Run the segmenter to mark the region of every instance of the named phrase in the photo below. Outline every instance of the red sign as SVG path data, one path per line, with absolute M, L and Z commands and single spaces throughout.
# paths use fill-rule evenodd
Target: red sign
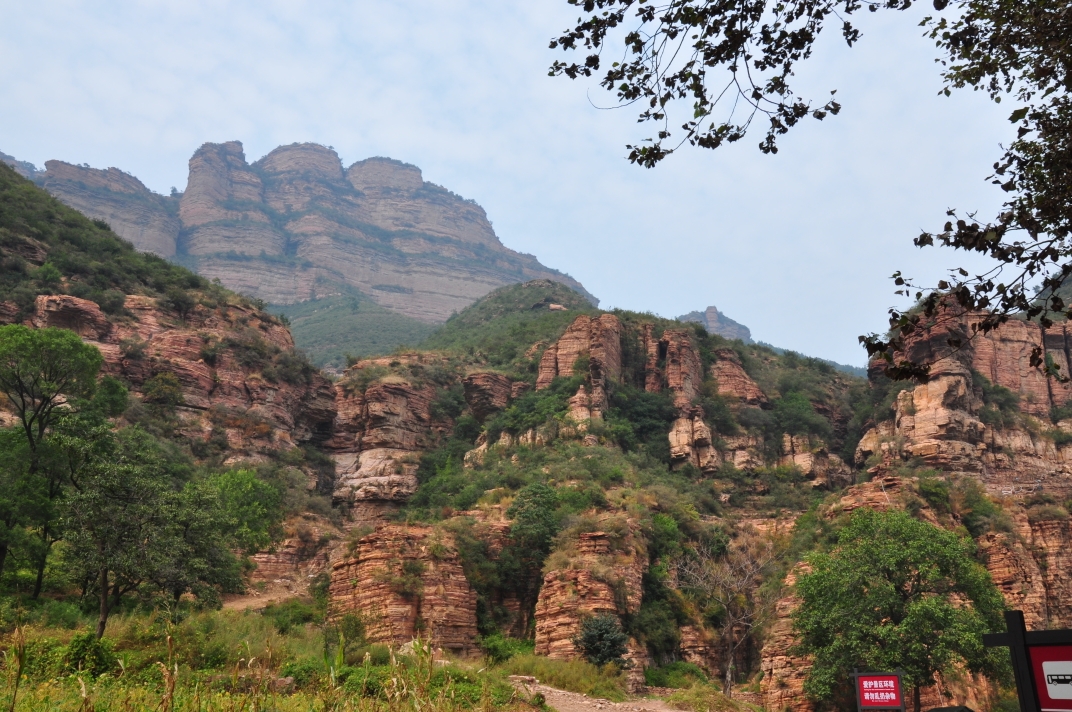
M 1058 712 L 1072 709 L 1072 645 L 1029 645 L 1028 649 L 1034 682 L 1042 712 Z
M 902 694 L 899 675 L 883 674 L 870 675 L 862 674 L 856 677 L 859 705 L 862 709 L 871 708 L 902 708 Z

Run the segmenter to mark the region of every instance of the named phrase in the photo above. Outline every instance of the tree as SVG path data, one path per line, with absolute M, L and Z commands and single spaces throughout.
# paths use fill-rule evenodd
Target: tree
M 175 531 L 177 499 L 162 471 L 151 436 L 137 429 L 128 429 L 117 434 L 105 432 L 90 440 L 82 441 L 83 461 L 72 474 L 73 491 L 67 499 L 65 523 L 69 533 L 66 554 L 71 569 L 81 572 L 86 579 L 95 582 L 99 599 L 99 614 L 96 634 L 98 639 L 103 636 L 110 613 L 119 604 L 121 597 L 169 566 L 182 563 L 183 549 Z
M 55 539 L 54 522 L 54 504 L 63 489 L 54 468 L 42 467 L 42 459 L 46 454 L 43 444 L 61 414 L 77 401 L 92 396 L 103 359 L 98 349 L 84 343 L 71 331 L 51 328 L 36 330 L 20 325 L 0 326 L 0 390 L 11 404 L 20 423 L 25 450 L 24 465 L 17 461 L 6 463 L 5 476 L 19 491 L 18 506 L 0 506 L 0 574 L 2 574 L 9 550 L 11 533 L 19 522 L 31 521 L 37 525 L 40 543 L 37 559 L 38 576 L 34 596 L 39 595 L 46 559 Z
M 599 666 L 612 663 L 622 668 L 628 666 L 624 657 L 628 652 L 628 635 L 624 632 L 617 616 L 608 613 L 586 618 L 582 621 L 579 634 L 572 641 L 576 647 L 591 664 Z
M 996 266 L 978 276 L 956 268 L 933 289 L 919 288 L 898 272 L 893 276 L 901 294 L 922 302 L 921 310 L 890 310 L 890 336 L 861 336 L 869 355 L 884 358 L 891 378 L 926 378 L 930 364 L 909 362 L 902 354 L 905 341 L 921 324 L 940 316 L 941 297 L 948 294 L 964 310 L 990 310 L 971 334 L 988 332 L 1019 311 L 1049 326 L 1052 313 L 1072 319 L 1072 298 L 1060 289 L 1072 273 L 1072 18 L 1066 0 L 932 0 L 936 13 L 921 23 L 939 50 L 946 95 L 966 87 L 987 92 L 995 103 L 1010 97 L 1018 105 L 1008 117 L 1017 132 L 987 178 L 1010 195 L 995 218 L 981 222 L 953 211 L 941 231 L 923 233 L 914 242 L 919 247 L 940 244 L 989 256 Z M 629 161 L 650 169 L 685 144 L 712 149 L 744 139 L 756 119 L 768 121 L 759 149 L 765 153 L 777 153 L 777 139 L 808 116 L 820 121 L 841 111 L 833 97 L 815 104 L 794 94 L 791 84 L 797 65 L 809 58 L 823 29 L 832 21 L 850 47 L 862 36 L 849 20 L 857 11 L 908 10 L 912 0 L 661 0 L 566 0 L 586 13 L 573 27 L 551 42 L 551 48 L 587 51 L 583 63 L 554 61 L 549 73 L 574 79 L 602 74 L 600 85 L 614 94 L 619 106 L 638 105 L 640 123 L 655 122 L 656 136 L 627 147 Z M 1038 348 L 1032 355 L 1032 364 L 1059 373 Z M 605 66 L 603 53 L 610 48 L 616 60 Z M 1041 291 L 1033 296 L 1030 288 L 1041 279 Z M 622 50 L 612 45 L 620 34 Z
M 811 569 L 799 577 L 796 587 L 802 602 L 794 614 L 794 626 L 800 641 L 796 652 L 814 659 L 803 689 L 815 700 L 830 700 L 846 687 L 847 675 L 852 670 L 903 670 L 906 682 L 913 688 L 914 709 L 920 711 L 920 687 L 930 683 L 936 673 L 948 673 L 959 668 L 1002 675 L 1002 657 L 982 646 L 982 634 L 1003 629 L 1002 614 L 1004 602 L 985 569 L 971 558 L 972 544 L 954 533 L 917 520 L 903 511 L 886 512 L 858 509 L 840 533 L 834 552 L 813 554 L 806 560 Z
M 99 350 L 82 342 L 76 334 L 67 330 L 51 328 L 36 330 L 20 325 L 0 326 L 0 389 L 12 405 L 23 429 L 31 453 L 35 453 L 62 406 L 73 399 L 90 397 L 96 386 L 96 378 L 103 361 Z
M 554 489 L 543 483 L 533 483 L 520 490 L 506 514 L 514 520 L 510 527 L 508 543 L 500 554 L 501 581 L 511 582 L 521 604 L 522 628 L 528 628 L 528 616 L 535 605 L 540 583 L 543 563 L 549 553 L 559 526 L 559 518 L 557 514 L 558 496 Z
M 753 532 L 739 534 L 721 555 L 702 545 L 694 548 L 679 564 L 679 576 L 684 585 L 706 602 L 716 604 L 721 618 L 721 637 L 724 654 L 724 694 L 731 696 L 738 648 L 749 638 L 753 630 L 763 623 L 769 608 L 760 596 L 760 588 L 770 571 L 775 559 L 775 548 L 772 541 L 760 537 Z

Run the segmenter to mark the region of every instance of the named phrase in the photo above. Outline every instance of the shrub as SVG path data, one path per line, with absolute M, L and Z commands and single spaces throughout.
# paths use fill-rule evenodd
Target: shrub
M 624 632 L 617 616 L 610 614 L 602 614 L 585 619 L 582 623 L 580 632 L 572 641 L 590 663 L 601 666 L 611 663 L 623 668 L 627 665 L 624 657 L 627 652 L 628 635 Z
M 921 476 L 917 485 L 920 496 L 936 511 L 940 513 L 949 513 L 951 492 L 949 485 L 945 480 L 927 476 Z
M 312 660 L 307 659 L 301 660 L 291 661 L 283 665 L 280 671 L 281 677 L 293 677 L 296 687 L 304 687 L 319 680 L 323 672 L 323 663 Z
M 63 664 L 68 671 L 75 672 L 82 672 L 92 677 L 111 672 L 117 668 L 117 658 L 113 651 L 111 643 L 105 639 L 98 640 L 94 633 L 88 632 L 74 636 L 69 643 L 64 653 Z
M 170 372 L 162 372 L 145 381 L 142 388 L 143 398 L 145 402 L 166 408 L 173 408 L 183 402 L 183 396 L 181 384 L 175 374 Z
M 543 684 L 569 691 L 614 701 L 622 701 L 626 698 L 623 675 L 615 666 L 598 667 L 582 660 L 563 661 L 534 655 L 516 655 L 503 664 L 502 669 L 509 674 L 534 676 Z
M 294 628 L 312 622 L 316 619 L 316 612 L 313 606 L 298 599 L 290 599 L 280 603 L 268 605 L 263 611 L 263 615 L 271 620 L 281 635 L 286 635 Z
M 517 655 L 533 654 L 535 644 L 533 640 L 511 638 L 498 633 L 479 638 L 479 644 L 485 656 L 491 663 L 500 664 Z
M 707 676 L 701 668 L 694 664 L 682 661 L 677 661 L 661 667 L 649 667 L 644 670 L 646 684 L 657 687 L 672 688 L 687 688 L 698 682 L 707 682 Z

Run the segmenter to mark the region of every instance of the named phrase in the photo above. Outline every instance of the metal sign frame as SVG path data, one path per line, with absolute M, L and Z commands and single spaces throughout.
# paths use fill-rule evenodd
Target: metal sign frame
M 1004 613 L 1007 632 L 983 635 L 983 642 L 986 647 L 1009 647 L 1021 712 L 1043 712 L 1035 682 L 1029 648 L 1062 645 L 1072 645 L 1072 630 L 1027 631 L 1023 611 L 1015 610 Z
M 899 669 L 894 672 L 863 672 L 855 671 L 849 675 L 853 680 L 853 684 L 857 702 L 857 708 L 858 712 L 865 712 L 869 710 L 899 710 L 902 712 L 906 712 L 906 704 L 904 687 L 903 682 L 903 671 Z M 876 676 L 896 677 L 899 696 L 901 703 L 899 706 L 893 706 L 883 707 L 870 705 L 866 707 L 863 706 L 861 696 L 858 678 Z

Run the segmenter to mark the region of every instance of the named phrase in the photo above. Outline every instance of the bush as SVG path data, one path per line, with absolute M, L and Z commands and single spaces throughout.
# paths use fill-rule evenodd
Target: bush
M 181 385 L 174 373 L 168 372 L 162 372 L 145 381 L 142 389 L 144 401 L 167 409 L 175 407 L 183 402 L 183 395 Z
M 283 665 L 280 671 L 281 677 L 293 677 L 296 687 L 304 687 L 319 680 L 323 673 L 323 663 L 307 659 L 303 660 L 291 661 Z
M 533 640 L 511 638 L 498 633 L 479 638 L 479 644 L 484 654 L 492 664 L 500 664 L 517 655 L 533 654 L 535 644 Z
M 672 688 L 687 688 L 699 682 L 707 682 L 707 676 L 701 668 L 694 664 L 682 661 L 677 661 L 661 667 L 649 667 L 644 670 L 646 684 L 657 687 Z
M 316 619 L 316 612 L 313 606 L 298 599 L 290 599 L 281 603 L 268 605 L 263 611 L 263 615 L 271 620 L 280 634 L 286 635 L 295 627 L 312 622 Z
M 113 651 L 111 643 L 105 639 L 98 640 L 94 633 L 88 632 L 74 636 L 66 648 L 63 659 L 63 665 L 69 672 L 81 672 L 93 677 L 114 671 L 117 667 L 117 658 Z
M 627 647 L 628 639 L 617 616 L 610 614 L 602 614 L 585 619 L 582 623 L 580 632 L 572 641 L 590 663 L 600 666 L 612 663 L 623 669 L 627 664 L 624 657 L 628 651 Z

